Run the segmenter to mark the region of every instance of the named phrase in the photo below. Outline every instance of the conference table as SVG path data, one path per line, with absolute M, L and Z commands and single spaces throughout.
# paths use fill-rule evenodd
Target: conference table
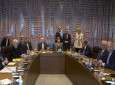
M 88 69 L 84 63 L 83 64 L 83 60 L 87 59 L 92 60 L 84 56 L 77 53 L 69 52 L 60 52 L 50 51 L 46 51 L 40 52 L 42 51 L 35 51 L 37 52 L 33 52 L 30 54 L 25 55 L 21 58 L 15 59 L 12 61 L 16 63 L 12 65 L 8 64 L 9 67 L 13 67 L 14 66 L 16 67 L 16 71 L 22 76 L 23 81 L 23 85 L 34 85 L 36 81 L 40 74 L 65 74 L 71 81 L 73 85 L 112 85 L 110 84 L 105 82 L 106 78 L 105 76 L 101 77 L 98 75 L 101 71 L 101 68 L 97 69 Z M 5 78 L 13 80 L 14 76 L 13 78 L 12 73 L 8 73 L 0 72 L 0 80 Z M 107 72 L 110 73 L 115 74 L 115 71 L 109 69 L 103 68 L 103 71 L 107 73 Z M 105 75 L 110 77 L 109 79 L 111 78 L 111 80 L 115 78 L 109 76 L 111 75 Z M 13 84 L 16 85 L 18 85 L 18 83 Z

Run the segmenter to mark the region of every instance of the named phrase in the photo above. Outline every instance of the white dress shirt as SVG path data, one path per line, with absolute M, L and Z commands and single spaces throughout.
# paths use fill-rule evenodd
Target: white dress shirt
M 42 43 L 42 49 L 44 49 L 44 43 Z

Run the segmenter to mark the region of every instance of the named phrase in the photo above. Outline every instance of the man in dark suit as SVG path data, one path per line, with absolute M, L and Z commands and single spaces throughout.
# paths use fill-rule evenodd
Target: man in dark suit
M 112 42 L 110 40 L 108 43 L 108 49 L 109 53 L 107 57 L 106 64 L 105 62 L 105 67 L 115 70 L 115 50 L 112 49 Z
M 83 54 L 88 57 L 92 57 L 92 51 L 90 46 L 88 45 L 88 41 L 84 41 L 83 46 Z
M 68 32 L 67 30 L 63 35 L 63 50 L 65 51 L 70 50 L 71 44 L 71 36 Z
M 38 44 L 38 48 L 39 52 L 41 50 L 46 50 L 47 48 L 47 43 L 45 42 L 41 42 L 39 43 Z
M 4 37 L 1 42 L 1 48 L 4 47 L 6 47 L 10 45 L 10 41 L 8 37 Z
M 38 51 L 43 50 L 47 50 L 48 45 L 47 44 L 45 41 L 45 38 L 43 37 L 40 38 L 40 43 L 38 43 Z
M 21 38 L 19 43 L 17 47 L 18 55 L 25 54 L 27 52 L 27 48 L 26 43 L 24 40 L 24 39 Z
M 13 61 L 12 60 L 11 47 L 11 43 L 9 37 L 4 37 L 1 42 L 1 52 L 2 56 L 8 58 L 9 61 Z
M 32 46 L 31 41 L 27 39 L 25 43 L 27 48 L 27 50 L 32 50 L 33 49 Z
M 98 55 L 97 59 L 102 60 L 102 62 L 106 63 L 107 58 L 109 54 L 109 51 L 107 49 L 107 41 L 105 40 L 102 41 L 101 49 Z

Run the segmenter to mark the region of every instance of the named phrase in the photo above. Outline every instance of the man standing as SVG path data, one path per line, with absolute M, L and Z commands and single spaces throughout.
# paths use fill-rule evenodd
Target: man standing
M 67 30 L 63 35 L 63 50 L 65 51 L 70 50 L 71 44 L 71 36 L 68 32 Z
M 3 57 L 0 52 L 0 70 L 3 69 L 6 64 L 8 64 L 8 59 Z

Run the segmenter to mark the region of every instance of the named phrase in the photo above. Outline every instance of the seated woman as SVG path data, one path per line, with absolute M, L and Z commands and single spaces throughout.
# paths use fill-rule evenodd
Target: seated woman
M 62 42 L 60 38 L 61 37 L 56 37 L 55 42 L 56 51 L 61 51 L 62 47 Z

